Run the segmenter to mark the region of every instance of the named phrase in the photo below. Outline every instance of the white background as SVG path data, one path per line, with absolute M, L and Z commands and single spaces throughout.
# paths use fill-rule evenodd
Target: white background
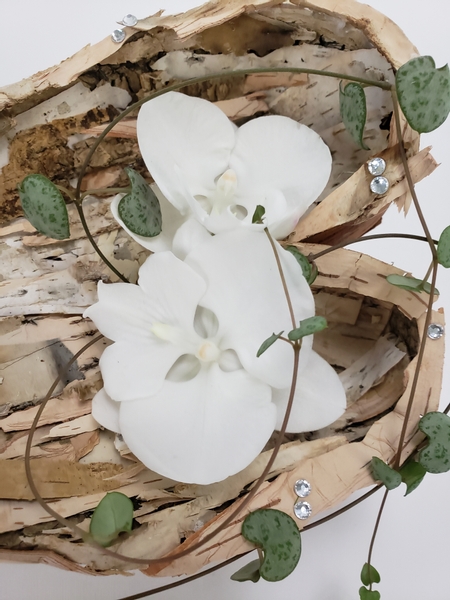
M 95 43 L 110 33 L 125 14 L 131 13 L 142 19 L 162 8 L 172 13 L 180 12 L 199 4 L 196 0 L 59 0 L 1 0 L 2 33 L 0 37 L 0 86 L 12 83 L 59 62 L 89 43 Z M 365 560 L 374 522 L 381 497 L 380 493 L 346 514 L 303 535 L 303 554 L 297 570 L 285 581 L 275 584 L 260 582 L 256 584 L 230 582 L 229 577 L 237 568 L 236 563 L 194 583 L 160 594 L 161 600 L 212 598 L 216 600 L 267 600 L 275 598 L 297 598 L 301 600 L 358 600 L 359 571 Z M 372 558 L 382 577 L 379 589 L 383 600 L 449 600 L 450 588 L 448 575 L 450 554 L 450 475 L 428 475 L 421 487 L 410 496 L 403 498 L 403 486 L 390 493 Z M 94 577 L 64 572 L 45 566 L 0 564 L 0 600 L 115 600 L 168 582 L 168 580 L 152 580 L 139 573 L 132 577 Z M 439 67 L 450 60 L 447 26 L 450 14 L 448 0 L 372 0 L 370 4 L 397 22 L 422 53 L 432 55 Z M 450 122 L 446 122 L 437 132 L 423 136 L 421 145 L 434 145 L 433 155 L 443 166 L 417 188 L 433 237 L 438 237 L 443 228 L 450 224 L 450 201 L 449 188 L 450 154 L 448 145 Z M 430 262 L 427 250 L 423 243 L 397 240 L 361 244 L 360 249 L 422 277 Z M 379 231 L 422 233 L 412 210 L 406 220 L 391 207 Z M 437 305 L 450 306 L 450 272 L 441 270 L 438 282 L 441 298 Z M 441 407 L 448 403 L 450 361 L 447 361 Z

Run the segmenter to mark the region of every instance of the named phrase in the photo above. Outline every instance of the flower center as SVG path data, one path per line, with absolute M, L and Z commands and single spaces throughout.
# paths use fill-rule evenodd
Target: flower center
M 150 330 L 158 338 L 162 340 L 173 344 L 181 349 L 183 353 L 193 355 L 203 362 L 213 362 L 218 360 L 221 354 L 220 349 L 211 341 L 203 338 L 194 332 L 188 332 L 177 327 L 159 322 L 154 322 Z
M 231 169 L 226 170 L 218 180 L 216 185 L 216 189 L 212 198 L 211 197 L 212 207 L 212 212 L 222 213 L 224 209 L 235 203 L 233 201 L 237 185 L 237 178 L 235 172 Z
M 221 353 L 218 347 L 213 343 L 207 340 L 205 340 L 197 350 L 196 354 L 195 354 L 197 358 L 204 362 L 210 362 L 217 361 Z

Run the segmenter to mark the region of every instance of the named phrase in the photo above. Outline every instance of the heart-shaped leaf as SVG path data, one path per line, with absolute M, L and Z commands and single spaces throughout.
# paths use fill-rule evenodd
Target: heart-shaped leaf
M 262 578 L 268 581 L 280 581 L 292 573 L 299 561 L 301 553 L 301 542 L 300 533 L 294 520 L 286 513 L 273 509 L 260 509 L 249 514 L 244 521 L 242 527 L 242 533 L 243 537 L 263 550 L 264 559 L 260 567 L 260 573 Z
M 258 357 L 262 355 L 268 348 L 276 342 L 283 333 L 283 331 L 282 331 L 278 334 L 273 334 L 268 338 L 264 341 L 258 350 L 256 356 Z
M 318 316 L 314 316 L 303 320 L 299 322 L 299 327 L 293 330 L 288 333 L 288 338 L 292 341 L 296 341 L 304 337 L 321 331 L 327 327 L 327 321 L 324 317 Z
M 378 572 L 371 564 L 365 563 L 362 569 L 360 577 L 362 582 L 365 586 L 369 586 L 371 584 L 380 582 L 381 578 Z
M 428 436 L 429 440 L 427 447 L 422 450 L 419 455 L 419 462 L 427 472 L 434 473 L 442 473 L 450 470 L 450 417 L 444 413 L 436 412 L 429 412 L 419 421 L 419 429 Z
M 439 239 L 437 247 L 437 257 L 440 264 L 446 268 L 450 268 L 450 226 L 449 226 L 443 230 Z
M 118 212 L 120 217 L 128 229 L 135 234 L 145 237 L 155 237 L 161 232 L 162 224 L 162 216 L 159 201 L 152 189 L 146 182 L 140 174 L 130 168 L 125 169 L 131 184 L 131 192 L 124 196 L 120 201 L 118 205 Z
M 294 246 L 287 246 L 285 249 L 293 255 L 296 259 L 300 266 L 302 270 L 303 275 L 310 286 L 313 283 L 317 276 L 318 272 L 317 268 L 309 262 L 308 258 L 300 252 L 298 248 Z
M 372 474 L 375 480 L 380 481 L 385 485 L 388 490 L 392 490 L 399 486 L 402 482 L 401 474 L 390 467 L 383 461 L 377 457 L 373 457 L 371 463 Z
M 343 87 L 341 82 L 339 89 L 340 111 L 343 122 L 347 130 L 358 145 L 365 150 L 369 150 L 363 140 L 364 129 L 366 121 L 366 117 L 367 113 L 365 92 L 361 85 L 355 82 L 351 82 Z
M 97 542 L 105 547 L 111 545 L 121 532 L 128 532 L 132 530 L 133 510 L 133 505 L 130 499 L 120 492 L 112 492 L 106 494 L 95 509 L 90 522 L 90 533 Z
M 398 274 L 392 274 L 387 276 L 387 281 L 391 284 L 402 289 L 410 291 L 422 292 L 423 291 L 429 294 L 431 293 L 431 285 L 427 282 L 413 277 L 397 275 Z M 434 290 L 434 295 L 439 295 L 439 292 L 436 287 Z
M 374 590 L 370 590 L 365 587 L 361 587 L 359 590 L 360 600 L 380 600 L 380 596 L 381 597 L 379 592 Z
M 424 467 L 419 463 L 413 460 L 409 460 L 402 466 L 399 472 L 402 478 L 402 482 L 406 484 L 406 489 L 405 496 L 406 496 L 415 490 L 420 484 L 424 478 L 426 471 Z
M 34 227 L 41 233 L 51 238 L 61 240 L 69 238 L 70 236 L 69 222 L 67 208 L 63 196 L 57 187 L 45 176 L 38 174 L 32 174 L 24 178 L 18 187 L 19 194 L 23 210 L 27 218 Z
M 236 572 L 232 575 L 231 574 L 231 579 L 238 582 L 251 581 L 256 583 L 261 579 L 260 568 L 261 564 L 259 558 L 242 567 Z
M 252 224 L 258 223 L 262 223 L 263 222 L 263 218 L 265 214 L 265 210 L 264 206 L 260 205 L 257 205 L 252 218 Z
M 446 119 L 450 111 L 450 73 L 448 64 L 436 70 L 435 62 L 431 56 L 415 57 L 398 69 L 396 76 L 396 86 L 400 106 L 411 127 L 420 133 L 430 132 L 439 127 Z

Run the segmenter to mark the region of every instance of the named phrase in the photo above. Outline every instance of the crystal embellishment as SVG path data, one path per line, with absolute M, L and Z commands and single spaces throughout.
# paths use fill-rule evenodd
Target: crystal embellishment
M 294 490 L 297 496 L 303 498 L 309 496 L 311 492 L 311 484 L 307 481 L 303 479 L 296 481 L 296 482 L 294 486 Z
M 309 518 L 311 515 L 312 511 L 311 506 L 308 502 L 302 501 L 298 501 L 294 506 L 294 512 L 296 517 L 301 520 L 305 520 Z
M 125 39 L 126 35 L 124 31 L 121 29 L 117 29 L 113 31 L 111 35 L 112 40 L 117 43 L 121 43 Z
M 370 188 L 372 192 L 378 195 L 382 195 L 386 193 L 388 191 L 389 187 L 389 182 L 386 178 L 382 176 L 378 176 L 373 179 L 370 184 Z
M 122 23 L 123 25 L 133 27 L 137 24 L 138 20 L 136 16 L 131 14 L 127 14 L 124 18 L 123 16 Z
M 427 334 L 429 338 L 434 340 L 439 339 L 443 336 L 444 332 L 444 327 L 439 324 L 433 323 L 429 325 L 428 329 Z
M 369 160 L 367 164 L 368 168 L 370 174 L 374 176 L 378 176 L 383 174 L 385 170 L 386 166 L 386 162 L 381 158 L 377 157 L 370 160 Z

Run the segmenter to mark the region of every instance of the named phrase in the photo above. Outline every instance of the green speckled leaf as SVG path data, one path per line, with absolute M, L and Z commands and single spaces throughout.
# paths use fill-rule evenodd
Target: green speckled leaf
M 450 111 L 450 73 L 448 64 L 436 70 L 435 62 L 431 56 L 420 56 L 412 59 L 398 69 L 396 76 L 396 86 L 400 106 L 411 127 L 420 133 L 430 132 L 439 127 L 446 119 Z
M 421 292 L 423 291 L 429 294 L 431 293 L 431 286 L 428 282 L 424 282 L 421 280 L 413 277 L 397 275 L 398 274 L 392 274 L 387 276 L 387 280 L 390 284 L 405 290 L 412 291 Z M 439 291 L 435 287 L 434 295 L 439 295 Z
M 380 596 L 381 597 L 379 592 L 375 590 L 370 590 L 365 587 L 361 587 L 359 590 L 360 600 L 380 600 Z
M 161 232 L 162 224 L 162 216 L 159 201 L 152 189 L 146 182 L 140 174 L 130 168 L 125 169 L 132 187 L 131 192 L 121 199 L 118 206 L 118 212 L 120 217 L 126 226 L 135 234 L 145 237 L 155 237 Z
M 362 582 L 365 586 L 369 586 L 371 584 L 380 582 L 381 578 L 377 570 L 371 564 L 365 563 L 363 566 L 360 577 Z
M 324 317 L 320 316 L 314 316 L 303 320 L 299 322 L 299 327 L 293 330 L 288 333 L 288 337 L 291 341 L 295 341 L 323 330 L 328 326 L 327 321 Z
M 317 276 L 318 272 L 317 268 L 312 268 L 316 265 L 311 264 L 306 256 L 302 254 L 298 248 L 294 246 L 287 246 L 285 249 L 293 255 L 296 259 L 300 266 L 302 270 L 303 275 L 310 286 L 313 283 Z
M 283 331 L 281 331 L 281 332 L 277 334 L 273 334 L 268 338 L 264 341 L 258 350 L 256 356 L 259 357 L 271 346 L 278 340 L 281 335 L 282 335 Z
M 260 205 L 257 205 L 252 218 L 252 222 L 253 224 L 257 223 L 261 223 L 263 222 L 263 218 L 265 214 L 265 210 L 264 206 Z
M 427 447 L 422 450 L 419 455 L 419 462 L 427 472 L 434 473 L 442 473 L 450 470 L 450 417 L 444 413 L 438 412 L 429 412 L 419 421 L 419 429 L 428 436 L 429 440 Z
M 371 463 L 372 475 L 376 481 L 381 481 L 385 485 L 388 490 L 392 490 L 398 487 L 402 482 L 402 478 L 400 474 L 396 471 L 390 467 L 383 461 L 377 457 L 373 457 Z
M 38 174 L 33 174 L 24 178 L 18 187 L 19 194 L 23 210 L 27 218 L 34 227 L 41 233 L 51 238 L 61 240 L 66 239 L 70 237 L 69 221 L 66 205 L 63 196 L 56 186 L 45 176 Z
M 242 527 L 242 533 L 243 537 L 263 550 L 264 558 L 260 568 L 261 577 L 268 581 L 279 581 L 287 577 L 295 568 L 299 561 L 301 553 L 301 542 L 300 533 L 294 520 L 286 513 L 273 509 L 260 509 L 249 514 L 244 521 Z
M 450 226 L 449 226 L 443 230 L 439 239 L 437 247 L 437 255 L 439 263 L 446 268 L 450 268 Z
M 260 572 L 260 566 L 261 564 L 259 558 L 242 567 L 229 578 L 235 581 L 242 582 L 247 581 L 251 581 L 255 583 L 259 581 L 261 577 Z
M 123 494 L 119 492 L 112 492 L 106 494 L 95 509 L 90 522 L 90 533 L 97 542 L 105 547 L 111 545 L 121 532 L 128 532 L 132 530 L 133 510 L 133 505 L 131 500 Z
M 344 124 L 347 130 L 358 145 L 365 150 L 370 150 L 363 141 L 363 137 L 366 120 L 366 99 L 364 90 L 361 85 L 355 82 L 351 82 L 343 87 L 341 82 L 339 89 L 340 113 Z
M 405 496 L 409 495 L 412 492 L 418 487 L 424 478 L 426 471 L 423 466 L 419 463 L 413 460 L 409 460 L 402 466 L 399 472 L 402 478 L 402 482 L 406 484 L 406 489 Z

